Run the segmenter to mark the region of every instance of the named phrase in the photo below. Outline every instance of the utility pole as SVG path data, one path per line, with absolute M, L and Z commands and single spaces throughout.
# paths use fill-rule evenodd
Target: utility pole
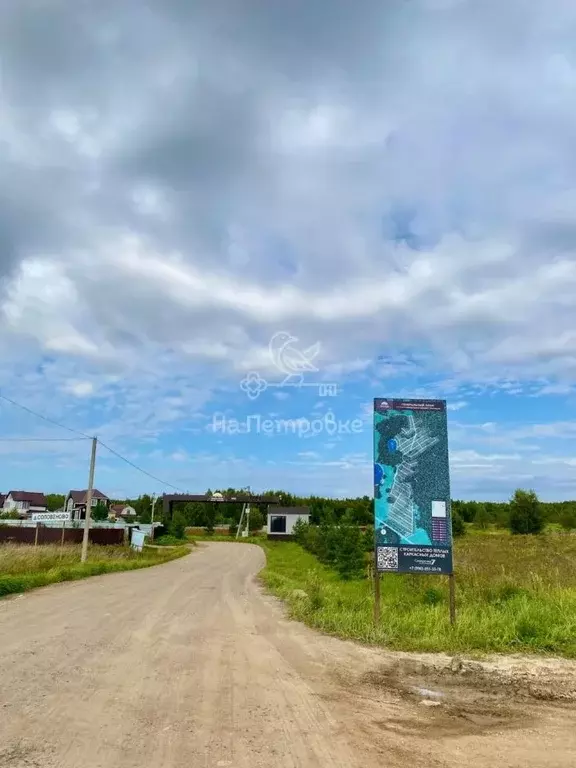
M 154 493 L 152 496 L 151 522 L 150 540 L 153 541 L 154 539 L 154 516 L 155 506 L 157 499 L 157 495 Z
M 90 464 L 88 488 L 86 498 L 86 509 L 83 536 L 81 558 L 82 563 L 86 562 L 89 539 L 89 534 L 93 489 L 96 457 L 97 443 L 97 438 L 93 436 L 92 440 L 91 459 Z

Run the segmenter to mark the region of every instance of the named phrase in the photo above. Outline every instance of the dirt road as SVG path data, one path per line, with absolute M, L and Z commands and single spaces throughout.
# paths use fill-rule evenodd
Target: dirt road
M 446 671 L 420 657 L 399 656 L 324 637 L 285 619 L 281 605 L 260 590 L 254 577 L 264 563 L 263 551 L 251 545 L 215 543 L 197 548 L 190 556 L 163 566 L 55 586 L 0 602 L 0 767 L 20 768 L 32 766 L 67 768 L 153 768 L 230 766 L 234 768 L 394 768 L 398 766 L 468 766 L 510 768 L 573 768 L 576 751 L 575 704 L 536 700 L 534 690 L 491 680 L 477 672 Z

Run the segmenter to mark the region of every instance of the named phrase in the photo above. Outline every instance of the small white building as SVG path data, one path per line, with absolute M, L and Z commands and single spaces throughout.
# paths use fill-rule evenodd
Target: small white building
M 267 515 L 267 538 L 279 540 L 292 538 L 294 527 L 299 520 L 309 524 L 310 514 L 309 507 L 304 506 L 290 507 L 281 507 L 273 505 L 269 505 Z

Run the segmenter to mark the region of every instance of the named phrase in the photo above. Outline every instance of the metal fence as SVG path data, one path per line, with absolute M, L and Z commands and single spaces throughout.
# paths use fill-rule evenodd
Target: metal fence
M 41 525 L 30 527 L 5 526 L 0 524 L 0 543 L 38 544 L 81 543 L 83 536 L 83 528 L 59 528 Z M 104 528 L 91 528 L 89 532 L 89 543 L 100 545 L 123 545 L 125 538 L 124 529 Z

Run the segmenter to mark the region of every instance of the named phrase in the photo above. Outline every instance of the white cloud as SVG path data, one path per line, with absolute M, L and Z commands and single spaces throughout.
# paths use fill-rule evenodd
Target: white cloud
M 79 398 L 88 397 L 94 393 L 94 382 L 78 380 L 80 381 L 72 381 L 66 382 L 63 388 L 65 392 L 67 392 Z
M 451 411 L 457 411 L 463 409 L 469 404 L 465 401 L 455 401 L 453 402 L 448 402 L 447 405 L 447 409 Z

